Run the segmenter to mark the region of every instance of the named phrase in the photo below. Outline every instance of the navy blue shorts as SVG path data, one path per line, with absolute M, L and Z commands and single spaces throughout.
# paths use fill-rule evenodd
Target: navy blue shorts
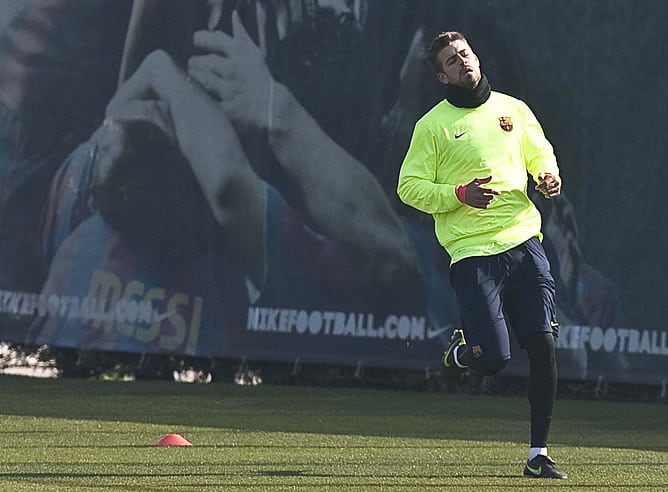
M 535 237 L 514 248 L 498 255 L 466 258 L 452 265 L 450 275 L 452 285 L 456 293 L 466 340 L 477 363 L 491 366 L 510 359 L 509 326 L 513 329 L 522 348 L 527 336 L 534 333 L 552 333 L 558 335 L 555 301 L 555 283 L 550 272 L 550 265 L 540 240 Z

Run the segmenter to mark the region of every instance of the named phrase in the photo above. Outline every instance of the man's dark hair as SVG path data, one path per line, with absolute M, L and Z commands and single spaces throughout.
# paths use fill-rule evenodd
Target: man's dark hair
M 437 73 L 442 72 L 442 66 L 438 57 L 441 50 L 456 40 L 462 40 L 468 43 L 467 39 L 460 32 L 454 31 L 446 31 L 440 33 L 434 37 L 428 50 L 427 56 L 430 65 L 436 74 Z

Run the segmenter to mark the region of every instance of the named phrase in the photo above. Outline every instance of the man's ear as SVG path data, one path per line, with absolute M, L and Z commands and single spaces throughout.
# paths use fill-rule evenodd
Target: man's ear
M 438 72 L 437 75 L 438 80 L 442 83 L 446 85 L 448 84 L 449 80 L 446 74 L 442 72 Z

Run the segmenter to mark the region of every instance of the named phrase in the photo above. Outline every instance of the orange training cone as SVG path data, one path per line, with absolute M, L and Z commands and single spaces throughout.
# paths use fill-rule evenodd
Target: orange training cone
M 155 445 L 160 446 L 193 446 L 190 442 L 178 434 L 164 434 L 159 440 L 155 442 Z

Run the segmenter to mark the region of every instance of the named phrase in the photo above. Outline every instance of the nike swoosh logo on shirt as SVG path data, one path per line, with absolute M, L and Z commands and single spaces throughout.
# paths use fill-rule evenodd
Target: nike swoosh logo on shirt
M 466 132 L 461 132 L 463 133 L 455 134 L 455 139 L 458 139 L 463 136 Z

